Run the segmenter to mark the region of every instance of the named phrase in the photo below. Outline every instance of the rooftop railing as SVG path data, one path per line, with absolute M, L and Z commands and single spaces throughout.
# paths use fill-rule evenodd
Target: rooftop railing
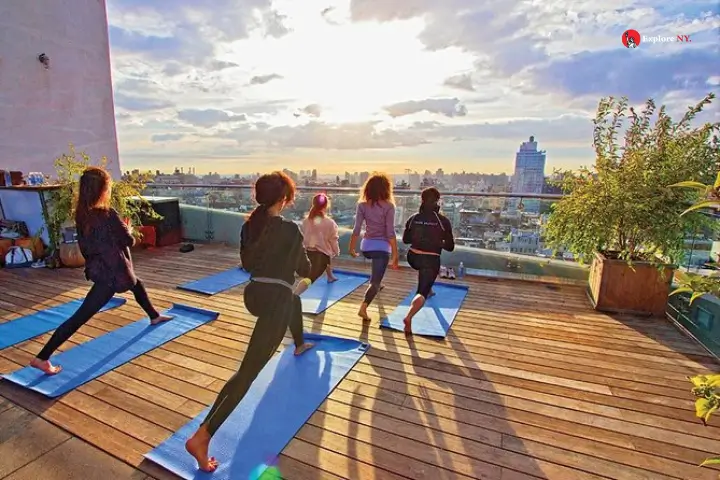
M 525 194 L 457 192 L 442 192 L 442 211 L 452 223 L 457 246 L 454 252 L 442 252 L 442 263 L 457 270 L 461 261 L 468 273 L 498 276 L 542 277 L 556 281 L 573 283 L 586 281 L 588 273 L 586 267 L 575 262 L 569 254 L 554 254 L 545 244 L 542 237 L 542 226 L 553 203 L 560 199 L 563 195 L 549 194 Z M 179 198 L 185 235 L 188 240 L 223 242 L 237 246 L 239 229 L 245 217 L 255 206 L 250 185 L 152 184 L 144 192 L 145 196 Z M 339 225 L 341 254 L 346 258 L 358 200 L 358 187 L 337 187 L 298 186 L 295 202 L 282 213 L 287 218 L 300 222 L 308 213 L 313 195 L 322 191 L 330 197 L 330 215 Z M 394 193 L 396 206 L 395 230 L 400 240 L 405 223 L 410 216 L 418 211 L 420 200 L 420 190 L 396 189 Z M 400 258 L 403 262 L 408 247 L 399 242 Z

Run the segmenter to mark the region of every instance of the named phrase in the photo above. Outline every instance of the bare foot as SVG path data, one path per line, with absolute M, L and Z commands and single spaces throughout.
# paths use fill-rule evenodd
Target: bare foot
M 173 319 L 174 317 L 170 315 L 162 315 L 161 313 L 161 315 L 151 320 L 151 325 L 155 325 Z
M 434 296 L 435 296 L 436 293 L 432 290 L 431 290 L 427 297 L 428 299 Z
M 403 321 L 404 325 L 404 333 L 407 335 L 412 335 L 412 319 L 405 318 Z
M 336 277 L 328 277 L 327 282 L 328 283 L 333 283 L 337 281 L 339 279 Z
M 185 444 L 186 451 L 196 459 L 199 469 L 206 472 L 214 472 L 218 466 L 218 461 L 213 457 L 208 458 L 208 451 L 210 440 L 210 436 L 206 426 L 202 425 Z
M 51 364 L 50 360 L 42 360 L 34 357 L 30 364 L 31 367 L 38 369 L 42 371 L 48 375 L 54 375 L 59 373 L 62 369 L 62 367 L 58 365 L 56 366 Z
M 314 343 L 305 342 L 304 344 L 300 346 L 295 348 L 294 356 L 299 356 L 306 352 L 308 350 L 314 347 Z
M 365 321 L 371 321 L 371 320 L 367 313 L 366 309 L 362 309 L 362 308 L 358 311 L 357 315 Z

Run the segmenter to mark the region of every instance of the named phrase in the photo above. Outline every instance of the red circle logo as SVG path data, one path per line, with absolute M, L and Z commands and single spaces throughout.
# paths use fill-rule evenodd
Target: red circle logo
M 623 44 L 627 48 L 636 48 L 640 45 L 641 37 L 638 31 L 631 29 L 625 31 L 622 35 L 621 39 Z

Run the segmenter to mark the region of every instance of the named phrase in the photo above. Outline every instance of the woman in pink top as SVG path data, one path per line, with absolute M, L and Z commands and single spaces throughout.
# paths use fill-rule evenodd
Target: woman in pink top
M 324 194 L 318 194 L 313 197 L 312 205 L 307 217 L 303 220 L 302 229 L 304 239 L 303 243 L 311 264 L 311 271 L 308 278 L 314 283 L 323 273 L 327 273 L 328 284 L 337 280 L 332 273 L 331 259 L 339 255 L 339 236 L 337 223 L 327 216 L 326 212 L 329 206 L 329 198 Z M 310 286 L 306 283 L 301 283 L 296 287 L 295 294 L 300 295 Z

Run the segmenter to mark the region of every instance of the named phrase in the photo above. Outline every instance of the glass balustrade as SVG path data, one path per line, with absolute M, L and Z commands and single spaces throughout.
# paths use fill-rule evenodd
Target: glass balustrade
M 588 273 L 586 266 L 580 265 L 570 253 L 554 252 L 544 244 L 542 231 L 553 203 L 560 199 L 561 195 L 542 195 L 478 194 L 477 193 L 443 193 L 441 209 L 453 225 L 456 247 L 455 252 L 442 252 L 443 264 L 457 268 L 462 261 L 467 273 L 490 276 L 502 274 L 512 277 L 550 277 L 574 283 L 586 281 Z M 255 206 L 251 186 L 227 185 L 156 185 L 147 186 L 144 196 L 179 198 L 185 237 L 191 241 L 223 242 L 232 245 L 238 245 L 240 225 Z M 330 214 L 339 226 L 341 254 L 346 258 L 358 200 L 358 188 L 298 187 L 295 202 L 282 213 L 285 217 L 299 222 L 305 217 L 310 207 L 313 195 L 322 191 L 330 197 Z M 406 220 L 419 209 L 420 201 L 419 191 L 395 190 L 396 213 L 395 229 L 400 241 Z M 408 247 L 399 242 L 400 260 L 404 261 Z

